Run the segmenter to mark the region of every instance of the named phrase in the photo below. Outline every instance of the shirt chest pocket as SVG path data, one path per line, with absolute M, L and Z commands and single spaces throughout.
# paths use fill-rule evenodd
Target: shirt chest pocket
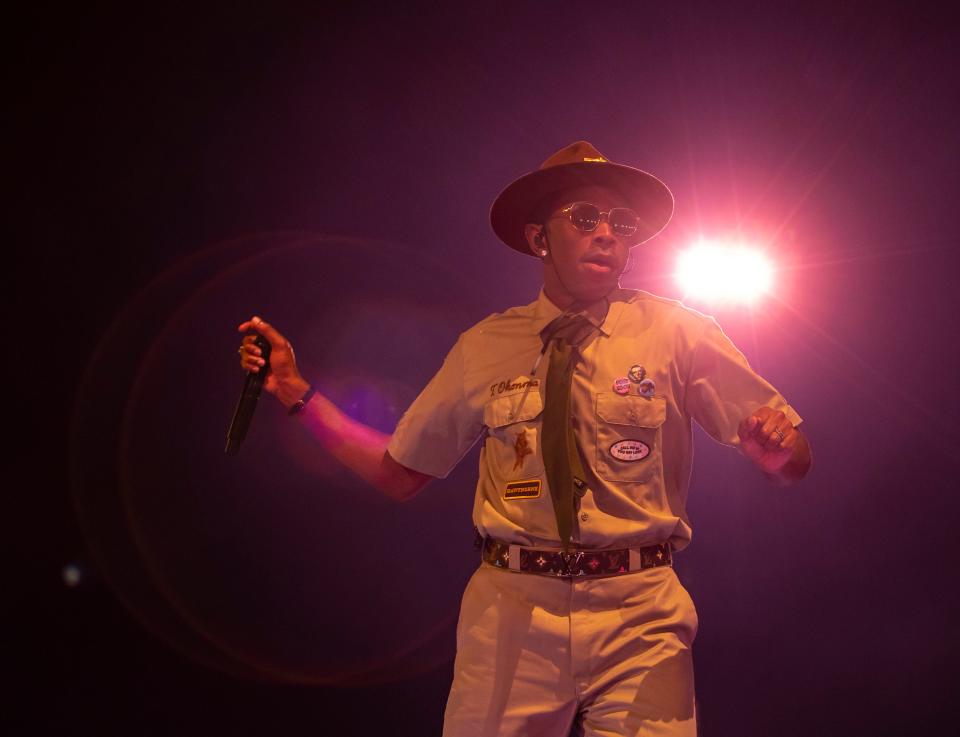
M 613 393 L 597 393 L 597 474 L 604 480 L 622 482 L 648 482 L 662 476 L 661 454 L 662 450 L 661 427 L 666 419 L 666 400 L 661 397 L 646 398 L 635 396 L 623 396 Z
M 515 480 L 541 476 L 543 469 L 542 457 L 539 449 L 540 421 L 543 408 L 543 401 L 538 391 L 533 390 L 495 398 L 484 404 L 483 418 L 487 431 L 485 446 L 488 462 L 492 461 L 504 479 Z

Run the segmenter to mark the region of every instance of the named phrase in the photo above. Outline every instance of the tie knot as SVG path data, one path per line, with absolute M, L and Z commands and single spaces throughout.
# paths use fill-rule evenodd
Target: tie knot
M 570 345 L 578 346 L 595 330 L 595 326 L 582 314 L 574 314 L 564 313 L 549 323 L 540 333 L 541 338 L 545 347 L 554 339 L 562 339 Z

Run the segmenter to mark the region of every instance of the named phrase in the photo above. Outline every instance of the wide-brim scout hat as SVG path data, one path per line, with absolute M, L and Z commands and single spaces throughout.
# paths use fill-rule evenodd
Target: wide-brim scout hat
M 674 207 L 674 199 L 668 187 L 654 175 L 629 166 L 610 162 L 590 142 L 578 141 L 554 153 L 539 168 L 515 180 L 501 192 L 492 205 L 490 217 L 494 232 L 506 244 L 519 252 L 532 256 L 524 234 L 526 224 L 532 222 L 531 217 L 544 200 L 564 190 L 590 185 L 597 185 L 617 192 L 641 218 L 638 230 L 629 245 L 634 246 L 647 241 L 661 231 L 671 218 Z

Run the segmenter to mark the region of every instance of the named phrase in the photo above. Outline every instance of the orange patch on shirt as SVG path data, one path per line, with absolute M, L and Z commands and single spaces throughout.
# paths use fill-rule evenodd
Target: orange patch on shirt
M 534 479 L 532 480 L 517 481 L 508 483 L 505 489 L 503 497 L 505 500 L 535 498 L 540 497 L 541 485 L 541 479 Z

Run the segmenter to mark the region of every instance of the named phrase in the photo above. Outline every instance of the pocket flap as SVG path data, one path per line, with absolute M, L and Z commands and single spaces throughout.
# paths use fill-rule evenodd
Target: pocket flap
M 543 403 L 539 390 L 532 388 L 528 391 L 506 396 L 498 397 L 487 402 L 484 406 L 484 424 L 488 427 L 493 428 L 500 427 L 518 422 L 531 420 L 538 416 L 543 410 Z
M 664 422 L 666 417 L 666 402 L 664 398 L 660 397 L 645 398 L 637 396 L 624 396 L 610 392 L 597 394 L 597 414 L 601 421 L 613 424 L 629 425 L 653 428 L 661 426 Z

